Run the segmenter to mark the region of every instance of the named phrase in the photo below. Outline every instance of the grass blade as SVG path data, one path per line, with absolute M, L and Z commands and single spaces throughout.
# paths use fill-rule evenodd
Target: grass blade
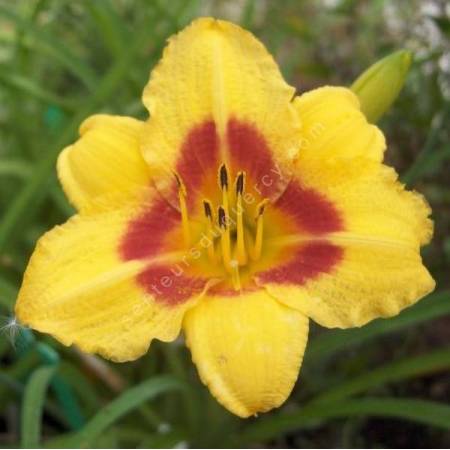
M 16 160 L 12 160 L 4 159 L 0 161 L 0 177 L 8 177 L 6 176 L 16 177 L 20 179 L 25 179 L 31 174 L 32 170 L 30 165 L 20 159 Z
M 122 417 L 143 403 L 152 399 L 160 394 L 167 392 L 181 390 L 185 389 L 185 385 L 175 378 L 170 376 L 155 377 L 129 389 L 97 413 L 86 425 L 82 430 L 75 435 L 70 437 L 63 445 L 65 447 L 83 448 L 92 446 L 95 439 L 99 437 L 104 431 Z M 60 446 L 63 443 L 59 442 Z
M 312 340 L 307 349 L 305 357 L 308 362 L 328 357 L 351 346 L 358 345 L 386 334 L 401 330 L 407 327 L 419 324 L 424 322 L 450 313 L 450 291 L 435 292 L 395 317 L 388 319 L 378 319 L 361 328 L 357 328 L 345 330 L 332 330 L 327 332 Z
M 91 383 L 89 379 L 79 366 L 68 361 L 62 360 L 59 373 L 66 384 L 72 387 L 74 393 L 88 413 L 92 414 L 97 411 L 102 402 L 100 394 L 93 383 Z
M 403 399 L 389 398 L 363 398 L 332 404 L 307 406 L 298 412 L 290 414 L 280 414 L 270 417 L 260 419 L 247 427 L 239 436 L 239 443 L 259 441 L 275 438 L 288 432 L 320 424 L 322 420 L 351 417 L 362 417 L 366 416 L 389 417 L 413 421 L 450 430 L 450 406 L 434 402 L 407 398 Z
M 63 42 L 56 40 L 41 29 L 31 20 L 25 19 L 15 13 L 9 8 L 4 6 L 0 6 L 0 15 L 15 24 L 18 29 L 24 30 L 24 35 L 32 37 L 31 41 L 24 40 L 24 45 L 28 45 L 33 49 L 39 50 L 48 56 L 57 61 L 74 75 L 80 79 L 91 91 L 95 90 L 98 83 L 95 73 L 91 69 L 84 61 L 71 51 L 70 47 L 66 46 Z
M 434 155 L 440 134 L 445 126 L 445 124 L 450 113 L 450 103 L 447 103 L 443 110 L 437 114 L 431 123 L 431 127 L 425 144 L 412 166 L 408 170 L 400 179 L 407 185 L 412 185 L 419 180 L 421 176 L 425 173 L 429 166 L 430 162 L 434 157 Z
M 5 369 L 2 372 L 11 379 L 20 380 L 24 379 L 39 363 L 39 359 L 37 355 L 33 352 L 29 352 L 19 359 L 16 363 Z M 8 401 L 12 394 L 16 394 L 10 388 L 4 385 L 0 385 L 0 405 L 6 405 Z
M 17 294 L 17 288 L 9 281 L 0 276 L 0 306 L 3 307 L 9 311 L 13 309 L 14 302 L 16 298 Z
M 76 104 L 51 92 L 44 89 L 33 80 L 19 74 L 9 73 L 5 70 L 0 71 L 0 82 L 5 85 L 18 90 L 25 94 L 47 103 L 57 105 L 66 110 L 76 110 Z
M 98 86 L 95 93 L 86 103 L 73 118 L 47 153 L 36 166 L 33 175 L 11 203 L 0 224 L 0 252 L 13 243 L 12 237 L 25 216 L 29 216 L 33 214 L 45 196 L 48 185 L 49 174 L 54 168 L 57 156 L 61 150 L 74 136 L 81 121 L 110 96 L 123 79 L 127 76 L 130 64 L 136 51 L 141 47 L 143 38 L 147 36 L 148 31 L 144 30 L 138 34 L 122 57 L 116 61 L 107 75 Z M 23 224 L 19 228 L 23 229 Z
M 450 347 L 419 356 L 406 358 L 365 373 L 359 376 L 330 389 L 317 397 L 311 403 L 318 404 L 336 402 L 374 387 L 408 378 L 450 368 Z
M 55 365 L 38 368 L 31 376 L 24 393 L 21 422 L 21 448 L 39 448 L 41 429 L 41 418 L 47 389 L 56 369 Z
M 105 44 L 113 57 L 120 57 L 127 47 L 126 44 L 129 38 L 126 28 L 118 15 L 108 0 L 104 0 L 103 2 L 86 2 L 85 5 L 86 9 L 89 13 L 102 37 Z

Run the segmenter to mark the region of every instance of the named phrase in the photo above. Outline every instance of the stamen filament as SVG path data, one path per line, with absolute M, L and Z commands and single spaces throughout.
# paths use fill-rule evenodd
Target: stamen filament
M 208 200 L 203 201 L 205 215 L 207 219 L 207 230 L 209 239 L 211 244 L 207 247 L 207 251 L 208 257 L 211 262 L 216 263 L 216 259 L 214 242 L 213 229 L 213 218 L 211 204 Z
M 235 290 L 241 290 L 241 285 L 239 269 L 239 263 L 237 260 L 233 259 L 230 263 L 231 269 L 231 273 L 232 283 Z
M 221 239 L 222 255 L 224 265 L 228 272 L 232 274 L 231 261 L 231 247 L 230 232 L 229 228 L 227 224 L 227 216 L 222 205 L 218 209 L 218 218 L 219 226 L 222 231 L 221 235 Z
M 228 172 L 226 167 L 225 164 L 222 164 L 219 169 L 219 185 L 222 192 L 222 204 L 226 214 L 228 216 L 229 212 L 229 208 L 228 187 Z
M 182 222 L 182 229 L 185 247 L 189 247 L 191 243 L 191 238 L 189 222 L 188 211 L 186 200 L 186 189 L 179 176 L 176 173 L 175 176 L 178 186 L 178 194 L 179 198 L 180 210 Z
M 236 254 L 239 265 L 243 266 L 247 263 L 248 259 L 246 250 L 245 245 L 244 228 L 243 221 L 243 215 L 242 196 L 244 191 L 245 181 L 245 174 L 241 171 L 236 178 L 236 205 L 237 227 L 237 233 Z
M 256 231 L 254 249 L 252 256 L 254 260 L 258 260 L 261 255 L 263 239 L 264 225 L 263 218 L 264 220 L 264 210 L 269 200 L 265 199 L 261 201 L 257 208 L 256 227 Z

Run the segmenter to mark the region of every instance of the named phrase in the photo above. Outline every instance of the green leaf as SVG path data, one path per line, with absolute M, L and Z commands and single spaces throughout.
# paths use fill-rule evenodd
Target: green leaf
M 12 201 L 3 215 L 0 225 L 0 251 L 12 243 L 16 231 L 23 228 L 24 219 L 32 215 L 45 197 L 48 186 L 49 175 L 54 169 L 56 157 L 61 150 L 74 136 L 81 121 L 110 96 L 114 93 L 116 88 L 126 76 L 135 53 L 143 44 L 142 39 L 148 35 L 147 29 L 137 34 L 126 52 L 114 64 L 95 92 L 87 101 L 61 133 L 60 137 L 49 149 L 36 166 L 34 171 L 28 182 Z
M 51 92 L 44 89 L 32 79 L 25 77 L 21 75 L 7 72 L 3 66 L 0 72 L 0 82 L 8 86 L 21 91 L 29 96 L 34 97 L 49 104 L 55 104 L 67 110 L 73 110 L 76 108 L 76 104 Z
M 154 434 L 150 438 L 144 439 L 140 442 L 139 448 L 158 448 L 162 449 L 175 448 L 185 448 L 188 443 L 186 433 L 182 430 L 178 430 L 176 429 L 164 434 L 162 433 Z
M 127 48 L 127 42 L 129 38 L 126 28 L 124 27 L 124 23 L 120 18 L 112 6 L 109 0 L 104 0 L 101 2 L 85 2 L 85 6 L 95 23 L 96 27 L 102 36 L 103 40 L 112 56 L 117 57 L 121 55 Z
M 17 380 L 21 380 L 36 367 L 37 364 L 39 364 L 39 359 L 37 355 L 33 352 L 28 352 L 21 357 L 15 363 L 11 365 L 6 369 L 3 370 L 3 373 L 11 379 Z M 0 385 L 0 405 L 4 405 L 7 404 L 8 400 L 11 396 L 16 394 L 16 392 L 11 390 L 10 388 L 5 385 Z
M 0 372 L 0 385 L 4 385 L 7 389 L 12 391 L 17 394 L 22 394 L 23 389 L 22 384 L 18 382 L 13 378 L 4 373 Z
M 10 7 L 0 6 L 0 16 L 12 21 L 18 29 L 24 30 L 24 34 L 31 37 L 30 41 L 24 40 L 23 44 L 42 52 L 53 59 L 57 61 L 64 67 L 81 80 L 90 90 L 94 91 L 98 83 L 95 73 L 91 69 L 82 59 L 72 52 L 70 47 L 66 45 L 60 40 L 55 39 L 55 37 L 46 33 L 31 20 L 25 19 L 14 13 Z
M 42 414 L 46 392 L 49 384 L 56 370 L 56 366 L 48 366 L 37 369 L 31 376 L 26 386 L 23 400 L 21 422 L 21 448 L 39 448 L 40 444 L 41 424 Z
M 27 163 L 22 160 L 12 160 L 4 159 L 0 161 L 0 176 L 4 181 L 4 177 L 8 176 L 17 177 L 21 179 L 25 179 L 31 174 L 32 170 L 31 166 Z
M 253 24 L 255 12 L 256 1 L 254 0 L 246 0 L 245 5 L 242 9 L 242 14 L 240 20 L 241 26 L 247 29 L 251 29 Z
M 191 429 L 194 434 L 201 430 L 202 422 L 202 412 L 200 408 L 199 398 L 195 391 L 191 390 L 188 390 L 183 393 L 183 400 L 182 404 L 183 412 L 186 417 Z M 175 346 L 164 346 L 164 354 L 167 359 L 168 364 L 171 370 L 176 377 L 184 381 L 188 381 L 186 372 L 180 352 L 180 349 Z
M 74 395 L 71 386 L 67 384 L 61 376 L 57 373 L 52 382 L 52 386 L 59 404 L 64 412 L 64 415 L 68 423 L 72 429 L 77 430 L 81 429 L 85 422 L 78 403 L 78 399 Z
M 3 307 L 9 311 L 13 309 L 13 307 L 17 294 L 18 290 L 11 282 L 0 276 L 0 306 Z
M 312 402 L 314 404 L 335 402 L 367 390 L 374 387 L 412 377 L 435 372 L 450 368 L 450 347 L 422 355 L 403 359 L 370 371 L 330 389 L 322 394 L 314 398 Z
M 173 391 L 180 391 L 186 389 L 186 385 L 182 383 L 174 377 L 170 376 L 155 377 L 129 389 L 122 394 L 108 405 L 99 411 L 84 427 L 81 431 L 74 435 L 69 437 L 65 443 L 59 441 L 60 445 L 66 447 L 83 448 L 92 446 L 95 439 L 109 427 L 125 415 L 145 402 L 152 399 L 160 394 Z
M 435 292 L 419 302 L 415 305 L 407 309 L 397 316 L 389 319 L 378 319 L 361 328 L 328 331 L 311 341 L 307 348 L 305 356 L 305 365 L 314 360 L 320 360 L 345 349 L 382 336 L 386 334 L 401 330 L 407 327 L 419 324 L 424 322 L 450 313 L 450 291 Z
M 430 14 L 427 18 L 432 20 L 439 28 L 442 32 L 448 36 L 450 36 L 450 19 L 446 17 L 435 17 L 431 15 Z
M 91 413 L 98 411 L 99 407 L 102 403 L 100 393 L 83 370 L 76 364 L 74 364 L 68 361 L 62 360 L 59 373 L 62 378 L 73 390 L 82 405 Z
M 262 418 L 247 427 L 239 436 L 239 444 L 243 443 L 273 439 L 288 432 L 318 425 L 324 420 L 341 418 L 374 416 L 379 417 L 390 417 L 413 421 L 450 430 L 450 406 L 436 402 L 405 398 L 406 399 L 388 398 L 364 398 L 329 404 L 306 406 L 297 412 L 289 414 L 278 414 L 271 417 Z
M 401 179 L 406 185 L 411 185 L 420 179 L 421 176 L 425 174 L 431 163 L 435 158 L 436 148 L 438 144 L 440 135 L 445 128 L 445 124 L 448 122 L 448 118 L 450 115 L 450 103 L 449 101 L 441 111 L 437 113 L 431 123 L 431 125 L 426 142 L 421 151 L 412 165 L 402 177 L 401 175 Z
M 61 188 L 55 180 L 52 184 L 49 190 L 52 200 L 56 207 L 57 207 L 64 217 L 68 218 L 76 213 L 75 207 L 71 206 Z

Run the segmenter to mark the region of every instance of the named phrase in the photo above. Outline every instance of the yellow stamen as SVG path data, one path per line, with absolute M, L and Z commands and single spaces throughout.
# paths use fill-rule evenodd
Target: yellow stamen
M 228 187 L 228 172 L 226 167 L 225 164 L 222 164 L 219 169 L 219 185 L 222 192 L 222 204 L 225 212 L 228 217 L 229 212 L 229 208 Z
M 244 228 L 243 221 L 243 213 L 242 196 L 244 191 L 245 181 L 245 174 L 241 171 L 236 178 L 236 205 L 237 227 L 237 233 L 236 254 L 239 265 L 243 266 L 247 263 L 248 259 L 246 250 L 245 245 Z
M 252 256 L 254 260 L 258 260 L 261 255 L 263 238 L 264 224 L 263 220 L 264 218 L 264 211 L 266 206 L 268 202 L 268 199 L 263 199 L 265 200 L 261 201 L 257 207 L 256 226 L 256 232 L 254 248 L 253 254 Z
M 230 261 L 232 283 L 235 290 L 241 290 L 241 286 L 239 270 L 239 262 L 235 259 L 234 259 Z
M 189 247 L 191 243 L 190 229 L 189 222 L 188 212 L 186 200 L 186 189 L 179 176 L 175 174 L 175 176 L 178 186 L 178 194 L 179 198 L 180 210 L 182 222 L 182 228 L 185 247 Z
M 227 222 L 227 216 L 222 205 L 218 209 L 218 220 L 219 226 L 221 230 L 221 238 L 222 256 L 224 265 L 228 272 L 232 273 L 231 262 L 231 245 L 229 228 Z
M 208 257 L 211 262 L 216 263 L 216 259 L 214 242 L 213 223 L 213 215 L 212 211 L 211 204 L 208 200 L 203 201 L 205 215 L 207 219 L 207 228 L 208 236 L 210 244 L 207 248 Z
M 230 228 L 227 222 L 229 219 L 228 173 L 228 172 L 225 164 L 222 164 L 219 169 L 219 185 L 222 192 L 222 205 L 218 211 L 219 215 L 218 219 L 220 227 L 222 231 L 221 239 L 223 259 L 224 264 L 229 273 L 231 270 L 230 264 L 231 256 L 231 247 Z

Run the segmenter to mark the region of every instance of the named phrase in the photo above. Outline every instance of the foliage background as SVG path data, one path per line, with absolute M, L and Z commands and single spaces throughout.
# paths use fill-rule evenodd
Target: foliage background
M 145 447 L 227 446 L 260 447 L 450 447 L 450 374 L 450 296 L 448 275 L 450 262 L 449 105 L 450 91 L 450 5 L 447 1 L 261 0 L 255 1 L 159 0 L 0 0 L 0 310 L 3 332 L 0 341 L 0 447 L 62 446 Z M 74 138 L 80 121 L 94 110 L 145 118 L 140 94 L 168 36 L 200 14 L 230 19 L 252 30 L 270 48 L 288 81 L 302 91 L 324 84 L 348 84 L 372 62 L 394 50 L 405 47 L 415 52 L 414 64 L 402 95 L 380 124 L 389 139 L 388 162 L 396 167 L 407 186 L 423 191 L 433 207 L 436 229 L 434 241 L 423 252 L 425 261 L 439 284 L 435 293 L 392 320 L 378 320 L 361 329 L 342 331 L 313 328 L 300 380 L 288 402 L 278 411 L 247 421 L 238 420 L 219 407 L 199 381 L 187 350 L 181 345 L 152 345 L 149 355 L 133 363 L 117 365 L 63 347 L 48 337 L 18 329 L 11 314 L 25 265 L 38 236 L 73 213 L 56 181 L 54 163 L 59 150 Z

